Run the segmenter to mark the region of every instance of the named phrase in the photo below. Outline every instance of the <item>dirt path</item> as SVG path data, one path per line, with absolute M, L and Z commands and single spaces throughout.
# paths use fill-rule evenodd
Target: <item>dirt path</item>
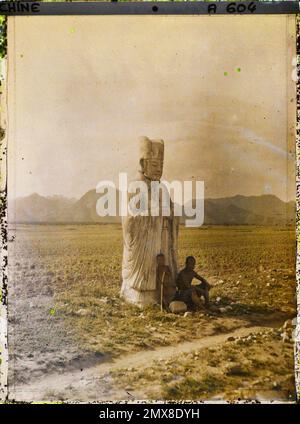
M 122 368 L 141 368 L 156 360 L 165 360 L 179 354 L 214 346 L 225 342 L 229 336 L 238 337 L 243 337 L 255 332 L 261 331 L 268 327 L 259 326 L 252 327 L 241 328 L 229 333 L 206 337 L 174 346 L 163 347 L 153 350 L 142 351 L 119 358 L 109 362 L 104 359 L 96 365 L 92 365 L 84 369 L 50 374 L 43 378 L 39 378 L 29 384 L 18 385 L 10 390 L 10 399 L 29 401 L 70 400 L 74 401 L 79 400 L 83 402 L 98 400 L 108 401 L 109 400 L 128 400 L 134 398 L 134 393 L 129 394 L 124 390 L 117 388 L 113 383 L 110 373 L 111 371 Z M 147 395 L 139 393 L 139 399 L 145 399 Z

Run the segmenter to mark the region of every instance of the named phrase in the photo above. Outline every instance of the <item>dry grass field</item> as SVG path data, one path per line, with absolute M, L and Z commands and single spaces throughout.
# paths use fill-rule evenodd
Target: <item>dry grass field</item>
M 289 399 L 294 397 L 293 376 L 293 349 L 290 337 L 281 336 L 285 329 L 278 330 L 286 320 L 295 316 L 295 234 L 292 229 L 276 227 L 205 227 L 197 229 L 180 228 L 179 247 L 179 263 L 181 268 L 187 255 L 194 255 L 197 260 L 196 270 L 213 284 L 212 301 L 221 308 L 222 314 L 210 313 L 203 309 L 186 317 L 160 312 L 159 307 L 148 308 L 142 311 L 119 298 L 121 279 L 122 239 L 121 225 L 18 225 L 9 231 L 9 294 L 10 352 L 11 358 L 10 381 L 12 393 L 17 393 L 20 387 L 26 388 L 27 398 L 46 398 L 79 399 L 82 393 L 74 387 L 68 389 L 63 379 L 67 372 L 94 367 L 99 363 L 133 357 L 139 362 L 137 355 L 143 352 L 149 354 L 147 363 L 125 367 L 117 362 L 109 374 L 110 390 L 99 396 L 112 398 L 130 392 L 130 396 L 166 399 L 250 398 Z M 34 395 L 34 383 L 56 373 L 60 374 L 61 388 Z M 238 335 L 231 341 L 227 341 L 230 333 L 252 327 L 262 327 L 256 335 Z M 181 345 L 206 339 L 205 347 L 191 346 L 191 353 L 181 353 Z M 163 361 L 151 361 L 151 352 L 158 352 L 162 349 Z M 214 348 L 209 346 L 209 337 L 222 337 Z M 176 356 L 166 350 L 169 346 L 176 346 Z M 91 387 L 89 394 L 92 401 L 96 396 Z M 118 386 L 118 393 L 113 390 Z

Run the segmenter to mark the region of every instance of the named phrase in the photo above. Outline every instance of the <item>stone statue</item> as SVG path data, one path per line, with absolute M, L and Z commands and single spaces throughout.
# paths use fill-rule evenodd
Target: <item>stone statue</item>
M 123 230 L 123 252 L 121 296 L 130 302 L 143 307 L 160 301 L 160 288 L 157 283 L 157 256 L 160 252 L 164 254 L 166 265 L 170 268 L 171 280 L 175 283 L 177 272 L 177 248 L 179 221 L 178 217 L 174 217 L 174 205 L 170 198 L 167 199 L 170 205 L 170 212 L 169 216 L 163 216 L 161 204 L 157 216 L 151 215 L 150 204 L 149 200 L 146 211 L 124 217 L 122 222 Z M 161 140 L 151 140 L 146 137 L 140 137 L 140 170 L 137 180 L 146 182 L 148 190 L 148 200 L 152 199 L 151 186 L 152 181 L 160 181 L 163 169 L 164 151 L 164 142 Z M 161 203 L 161 191 L 160 189 L 159 199 L 159 203 Z

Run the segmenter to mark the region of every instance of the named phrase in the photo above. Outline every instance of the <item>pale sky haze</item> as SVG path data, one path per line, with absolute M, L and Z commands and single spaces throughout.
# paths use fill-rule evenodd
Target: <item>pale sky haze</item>
M 294 84 L 291 77 L 293 52 L 293 22 L 285 16 L 255 16 L 87 16 L 9 17 L 9 138 L 8 142 L 9 156 L 8 182 L 10 197 L 25 196 L 35 192 L 45 196 L 57 194 L 79 198 L 87 191 L 96 187 L 99 180 L 117 180 L 118 172 L 128 172 L 131 178 L 138 168 L 138 136 L 165 139 L 164 179 L 173 180 L 196 179 L 205 181 L 205 197 L 225 197 L 237 194 L 252 195 L 272 193 L 284 200 L 294 199 L 294 150 L 293 131 Z

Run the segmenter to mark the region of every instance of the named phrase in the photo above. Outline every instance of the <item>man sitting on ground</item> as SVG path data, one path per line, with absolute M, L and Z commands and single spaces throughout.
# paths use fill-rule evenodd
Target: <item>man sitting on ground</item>
M 209 290 L 211 289 L 211 285 L 201 276 L 194 271 L 196 261 L 193 256 L 188 256 L 186 259 L 186 263 L 185 268 L 180 271 L 177 278 L 176 284 L 178 291 L 178 299 L 186 303 L 188 309 L 194 309 L 200 305 L 200 298 L 203 296 L 205 303 L 204 302 L 205 307 L 209 308 Z M 194 278 L 199 280 L 201 283 L 197 285 L 191 285 L 192 281 Z

